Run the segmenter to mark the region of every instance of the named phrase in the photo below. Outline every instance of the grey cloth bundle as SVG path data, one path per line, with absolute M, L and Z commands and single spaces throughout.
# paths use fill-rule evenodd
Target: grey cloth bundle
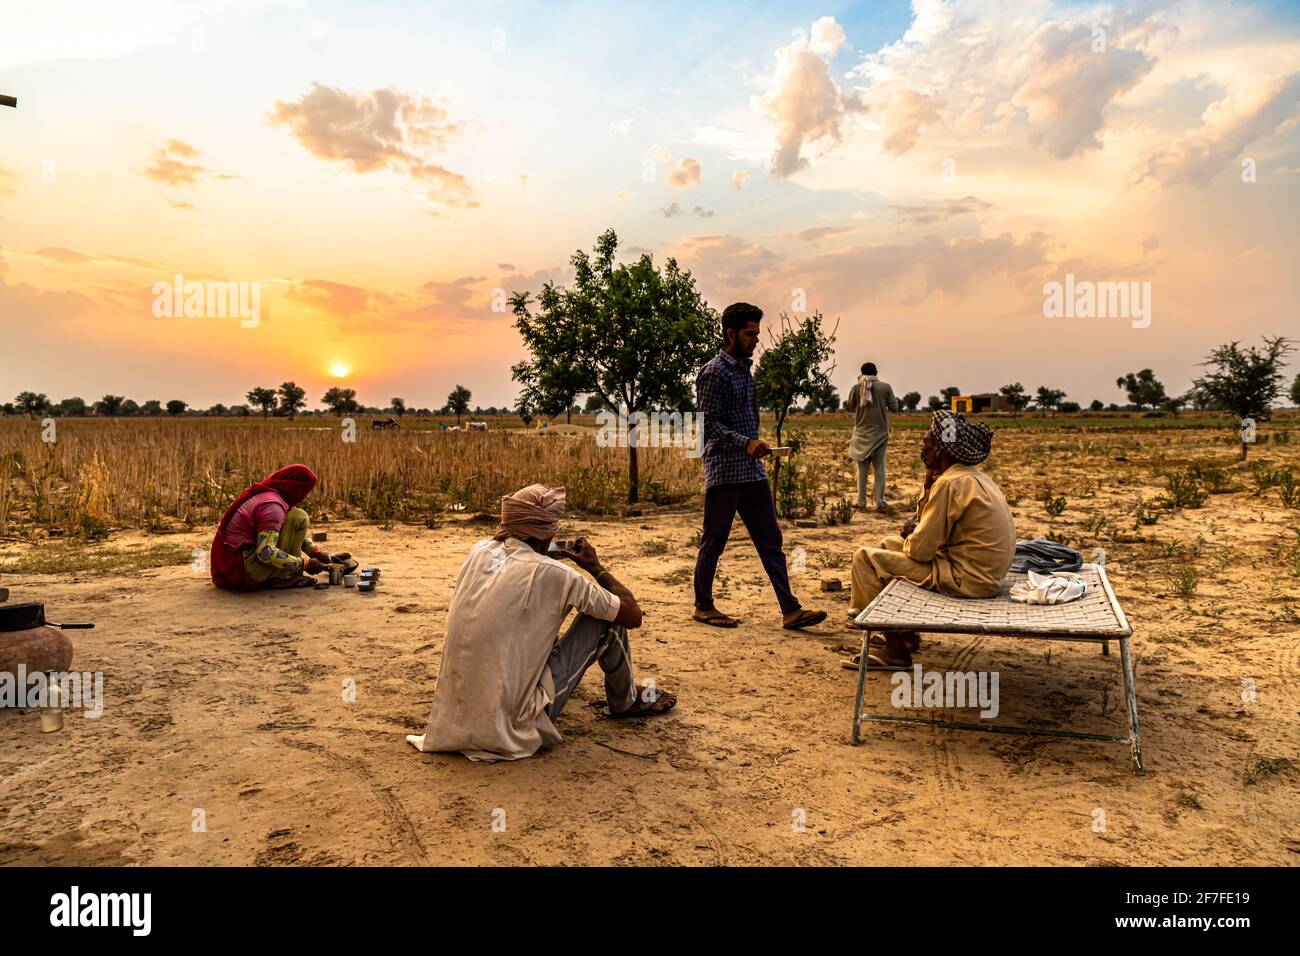
M 1017 540 L 1014 560 L 1010 567 L 1010 572 L 1023 573 L 1030 571 L 1046 572 L 1065 571 L 1078 571 L 1084 562 L 1081 553 L 1071 548 L 1044 538 L 1038 538 L 1031 540 Z

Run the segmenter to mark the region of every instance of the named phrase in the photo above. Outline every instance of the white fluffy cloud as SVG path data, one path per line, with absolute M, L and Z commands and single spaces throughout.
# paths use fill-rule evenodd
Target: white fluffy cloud
M 788 45 L 776 50 L 776 66 L 764 95 L 757 99 L 757 106 L 776 130 L 777 148 L 772 158 L 772 171 L 778 175 L 787 177 L 807 165 L 804 147 L 820 141 L 838 142 L 845 115 L 853 107 L 831 76 L 831 60 L 847 42 L 843 29 L 832 17 L 824 17 L 813 23 L 809 36 L 799 36 Z
M 810 147 L 832 148 L 842 140 L 851 115 L 859 113 L 881 135 L 880 150 L 898 157 L 914 149 L 929 129 L 964 138 L 1010 134 L 1063 158 L 1101 147 L 1108 108 L 1149 74 L 1156 61 L 1148 49 L 1166 27 L 1158 18 L 1125 18 L 1103 11 L 1087 22 L 1052 17 L 1044 8 L 1013 18 L 979 0 L 913 0 L 914 21 L 900 40 L 865 55 L 840 84 L 832 73 L 831 60 L 848 42 L 841 27 L 830 17 L 817 21 L 810 37 L 801 37 L 777 51 L 775 68 L 756 104 L 776 136 L 772 172 L 787 177 L 808 166 Z M 1098 50 L 1098 30 L 1105 30 L 1103 48 Z
M 1168 148 L 1155 151 L 1137 168 L 1135 177 L 1138 181 L 1150 177 L 1169 183 L 1183 182 L 1202 186 L 1232 166 L 1250 144 L 1273 133 L 1285 123 L 1295 121 L 1300 103 L 1300 72 L 1262 82 L 1212 103 L 1205 111 L 1202 124 Z

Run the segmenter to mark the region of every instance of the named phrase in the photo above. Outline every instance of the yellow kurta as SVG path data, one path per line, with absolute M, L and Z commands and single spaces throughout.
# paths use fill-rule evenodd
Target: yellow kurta
M 979 467 L 955 464 L 938 477 L 919 503 L 916 528 L 905 540 L 895 536 L 882 540 L 880 548 L 862 548 L 854 555 L 852 569 L 852 603 L 855 608 L 864 608 L 892 578 L 901 577 L 916 584 L 948 594 L 969 597 L 989 597 L 998 593 L 1002 579 L 1014 558 L 1016 540 L 1013 517 L 1005 498 L 995 482 Z

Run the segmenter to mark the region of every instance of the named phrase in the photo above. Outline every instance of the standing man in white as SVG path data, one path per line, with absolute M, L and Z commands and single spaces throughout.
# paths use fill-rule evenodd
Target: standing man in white
M 899 404 L 890 385 L 878 379 L 876 364 L 867 361 L 861 367 L 861 375 L 851 390 L 846 403 L 848 409 L 856 412 L 854 432 L 849 444 L 848 456 L 857 463 L 858 510 L 867 509 L 866 492 L 868 467 L 874 472 L 873 500 L 877 511 L 886 511 L 885 495 L 887 447 L 889 435 L 889 412 L 899 412 Z

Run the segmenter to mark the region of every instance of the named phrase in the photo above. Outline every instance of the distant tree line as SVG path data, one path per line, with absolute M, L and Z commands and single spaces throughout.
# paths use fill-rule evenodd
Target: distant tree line
M 0 413 L 11 415 L 66 417 L 98 416 L 105 417 L 248 417 L 259 413 L 265 418 L 272 416 L 294 419 L 298 414 L 325 414 L 321 412 L 302 411 L 307 404 L 305 389 L 288 380 L 277 388 L 256 387 L 246 393 L 246 403 L 229 406 L 218 403 L 206 409 L 193 408 L 182 399 L 152 400 L 139 403 L 123 396 L 109 394 L 90 404 L 78 396 L 52 402 L 46 394 L 27 391 L 20 392 L 11 403 L 0 404 Z M 413 415 L 427 417 L 436 415 L 457 416 L 458 423 L 463 415 L 500 416 L 514 414 L 509 407 L 470 407 L 472 392 L 459 384 L 449 395 L 446 404 L 438 409 L 410 408 L 401 397 L 393 397 L 386 407 L 367 406 L 358 402 L 355 389 L 332 387 L 321 398 L 321 403 L 333 415 Z

